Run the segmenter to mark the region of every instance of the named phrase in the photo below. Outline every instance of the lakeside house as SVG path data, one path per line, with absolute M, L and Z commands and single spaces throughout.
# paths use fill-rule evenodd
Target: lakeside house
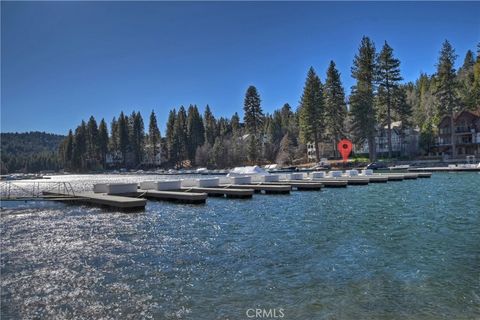
M 391 123 L 392 143 L 392 151 L 394 156 L 414 156 L 418 154 L 419 148 L 419 139 L 420 133 L 418 128 L 412 128 L 403 125 L 401 121 L 396 121 Z M 388 124 L 382 127 L 378 126 L 377 129 L 377 134 L 375 138 L 377 155 L 388 155 Z M 320 150 L 320 155 L 323 157 L 329 158 L 340 157 L 335 154 L 335 145 L 330 142 L 323 142 L 319 144 Z M 353 151 L 357 154 L 368 154 L 368 143 L 366 140 L 363 144 L 354 144 Z M 309 161 L 315 161 L 315 144 L 310 142 L 307 145 L 307 157 Z
M 480 108 L 474 111 L 464 110 L 454 114 L 454 134 L 456 155 L 460 157 L 471 155 L 480 156 Z M 451 115 L 446 115 L 441 120 L 438 126 L 438 135 L 435 140 L 435 143 L 432 149 L 435 155 L 448 157 L 452 155 L 451 126 Z
M 419 140 L 420 132 L 419 128 L 414 128 L 406 126 L 405 127 L 401 121 L 395 121 L 391 123 L 391 130 L 392 150 L 393 156 L 414 156 L 418 154 L 419 148 Z M 383 127 L 377 126 L 377 134 L 375 138 L 376 148 L 377 155 L 388 155 L 388 125 L 384 125 Z M 368 142 L 366 141 L 363 143 L 354 145 L 354 150 L 356 154 L 368 154 Z

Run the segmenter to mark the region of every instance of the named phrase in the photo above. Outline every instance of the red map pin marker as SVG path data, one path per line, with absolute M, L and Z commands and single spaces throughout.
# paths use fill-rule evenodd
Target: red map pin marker
M 343 162 L 347 162 L 347 161 L 352 149 L 352 143 L 350 140 L 346 139 L 341 139 L 343 140 L 340 140 L 337 146 L 338 149 L 342 156 L 343 160 Z

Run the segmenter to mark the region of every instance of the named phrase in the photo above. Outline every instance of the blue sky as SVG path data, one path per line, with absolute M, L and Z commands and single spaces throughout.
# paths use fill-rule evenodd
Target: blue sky
M 153 108 L 163 131 L 169 108 L 197 104 L 202 111 L 208 102 L 216 116 L 230 116 L 236 111 L 243 116 L 242 109 L 244 94 L 249 85 L 255 85 L 261 94 L 263 111 L 270 112 L 287 102 L 296 107 L 300 98 L 307 70 L 313 65 L 323 82 L 329 61 L 335 60 L 348 94 L 353 83 L 349 72 L 362 35 L 371 36 L 379 50 L 386 39 L 400 60 L 402 73 L 406 81 L 416 79 L 421 72 L 433 73 L 442 41 L 449 38 L 459 56 L 457 63 L 461 63 L 467 50 L 475 50 L 480 39 L 479 2 L 296 2 L 179 2 L 1 2 L 1 132 L 37 130 L 63 134 L 91 115 L 100 120 L 103 116 L 108 122 L 121 111 L 140 110 L 146 121 Z

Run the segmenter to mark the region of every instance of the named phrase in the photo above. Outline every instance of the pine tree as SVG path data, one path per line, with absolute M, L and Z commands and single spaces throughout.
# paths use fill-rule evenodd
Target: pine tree
M 319 144 L 322 135 L 324 131 L 324 106 L 322 85 L 312 66 L 309 68 L 299 108 L 300 120 L 300 132 L 301 138 L 304 143 L 313 142 L 315 146 L 316 154 L 316 162 L 320 161 Z
M 244 102 L 244 122 L 248 133 L 255 135 L 257 139 L 260 137 L 256 136 L 259 134 L 263 124 L 264 118 L 263 112 L 261 106 L 261 100 L 256 88 L 250 85 L 246 92 Z
M 176 146 L 177 154 L 176 156 L 178 165 L 181 165 L 183 161 L 187 159 L 187 117 L 185 109 L 182 105 L 179 109 L 175 122 L 174 133 L 175 142 Z
M 168 160 L 171 164 L 175 164 L 177 161 L 177 145 L 175 135 L 175 124 L 177 115 L 176 114 L 176 110 L 174 110 L 176 109 L 170 110 L 169 115 L 167 122 L 166 129 L 166 144 L 167 148 Z
M 161 137 L 157 122 L 156 116 L 154 111 L 152 110 L 150 117 L 149 126 L 149 131 L 148 140 L 150 147 L 151 152 L 150 157 L 151 162 L 154 164 L 161 147 L 160 145 Z
M 403 86 L 399 86 L 398 88 L 394 89 L 391 102 L 392 104 L 392 118 L 396 120 L 401 122 L 400 135 L 400 145 L 403 146 L 405 137 L 405 129 L 411 127 L 412 121 L 411 123 L 412 110 L 410 105 L 407 100 L 406 88 Z
M 231 129 L 229 123 L 229 122 L 226 118 L 222 117 L 220 117 L 217 122 L 217 135 L 222 138 L 222 139 L 227 137 L 230 133 Z
M 212 146 L 214 144 L 216 136 L 216 120 L 212 113 L 208 104 L 207 105 L 205 109 L 203 120 L 204 120 L 205 144 L 206 142 Z
M 64 166 L 67 168 L 71 168 L 72 164 L 73 154 L 74 142 L 74 138 L 72 130 L 69 130 L 64 149 L 64 157 L 63 155 L 64 161 Z
M 238 136 L 238 134 L 241 128 L 240 125 L 240 120 L 239 116 L 237 112 L 235 112 L 230 121 L 231 129 L 232 127 L 232 132 L 233 134 Z
M 143 161 L 144 139 L 144 124 L 143 119 L 140 112 L 132 112 L 132 114 L 129 119 L 130 119 L 130 129 L 129 131 L 130 135 L 129 140 L 130 138 L 130 147 L 132 152 L 133 160 L 133 165 L 136 167 L 140 165 Z
M 111 137 L 109 141 L 109 149 L 112 154 L 113 157 L 117 157 L 115 156 L 120 152 L 119 147 L 119 139 L 118 122 L 115 117 L 114 117 L 111 122 Z
M 352 77 L 356 79 L 356 83 L 352 88 L 352 92 L 350 98 L 352 126 L 353 133 L 357 142 L 362 142 L 367 139 L 369 150 L 369 157 L 372 162 L 376 159 L 376 146 L 375 142 L 376 128 L 376 111 L 374 107 L 374 90 L 375 58 L 376 56 L 374 43 L 369 38 L 364 36 L 359 47 L 359 52 L 355 56 L 352 69 Z
M 87 152 L 87 127 L 84 121 L 82 119 L 81 125 L 77 127 L 75 131 L 73 148 L 72 155 L 72 167 L 77 170 L 81 170 L 85 169 L 85 156 Z
M 475 63 L 473 67 L 473 80 L 471 96 L 472 96 L 473 105 L 477 107 L 480 106 L 480 42 L 477 46 L 477 55 Z
M 102 165 L 102 166 L 105 170 L 106 167 L 106 155 L 108 151 L 108 145 L 109 141 L 107 125 L 104 119 L 102 118 L 98 128 L 98 143 L 99 153 Z
M 88 159 L 89 159 L 91 163 L 95 163 L 98 157 L 98 149 L 99 151 L 98 142 L 98 128 L 97 123 L 94 117 L 92 116 L 91 116 L 87 124 L 87 151 Z
M 219 137 L 217 137 L 213 146 L 211 150 L 211 156 L 209 157 L 211 161 L 211 164 L 217 168 L 225 168 L 228 162 L 226 149 L 225 148 L 223 140 Z
M 468 50 L 464 59 L 463 65 L 458 71 L 457 76 L 457 80 L 459 87 L 459 96 L 461 103 L 462 107 L 473 110 L 477 108 L 475 97 L 474 85 L 475 83 L 474 67 L 475 65 L 475 57 L 472 51 Z
M 440 115 L 448 115 L 450 118 L 450 128 L 452 152 L 452 158 L 456 156 L 456 144 L 454 132 L 454 116 L 456 111 L 458 111 L 459 103 L 457 92 L 458 84 L 456 80 L 456 75 L 454 65 L 456 57 L 457 57 L 453 48 L 447 39 L 443 44 L 438 63 L 436 76 L 437 84 L 435 95 L 437 99 L 438 107 L 438 111 Z
M 278 146 L 285 133 L 288 130 L 285 128 L 283 128 L 283 123 L 284 123 L 281 112 L 280 110 L 275 110 L 270 118 L 270 124 L 267 133 L 270 137 L 271 141 Z
M 341 138 L 345 136 L 345 120 L 347 116 L 347 112 L 344 89 L 341 82 L 340 74 L 336 68 L 334 61 L 331 61 L 328 69 L 324 87 L 325 109 L 325 126 L 329 136 L 332 140 L 334 150 L 336 150 L 336 145 Z
M 391 159 L 392 155 L 391 122 L 392 122 L 392 103 L 394 92 L 399 88 L 399 82 L 403 79 L 400 74 L 400 61 L 394 57 L 393 50 L 385 40 L 383 48 L 377 58 L 377 72 L 376 79 L 378 86 L 378 100 L 380 105 L 386 107 L 386 115 L 387 131 L 388 157 Z
M 260 147 L 258 139 L 255 135 L 251 134 L 248 137 L 247 154 L 247 158 L 251 164 L 255 164 L 258 158 L 259 151 Z
M 294 134 L 296 125 L 295 124 L 295 115 L 292 111 L 292 110 L 291 106 L 287 103 L 285 103 L 281 109 L 280 112 L 282 120 L 282 133 L 284 134 L 287 132 L 291 132 L 289 133 Z
M 129 144 L 129 130 L 128 117 L 126 117 L 122 111 L 119 116 L 117 124 L 118 136 L 118 148 L 122 156 L 124 168 L 125 167 L 127 166 L 127 155 Z
M 193 164 L 195 161 L 195 157 L 197 148 L 204 144 L 205 138 L 204 124 L 201 116 L 196 105 L 190 105 L 188 110 L 187 121 L 187 146 L 188 158 Z

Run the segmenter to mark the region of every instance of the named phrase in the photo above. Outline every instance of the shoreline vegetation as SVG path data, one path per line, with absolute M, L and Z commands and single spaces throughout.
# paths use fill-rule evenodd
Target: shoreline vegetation
M 377 128 L 386 125 L 388 137 L 388 153 L 383 156 L 390 161 L 397 159 L 415 159 L 429 154 L 437 134 L 437 125 L 443 116 L 449 116 L 461 110 L 477 110 L 480 106 L 480 43 L 476 55 L 470 50 L 466 53 L 462 66 L 456 71 L 454 66 L 457 55 L 448 40 L 443 43 L 438 60 L 436 73 L 432 75 L 423 74 L 414 82 L 402 83 L 400 61 L 395 56 L 393 50 L 386 41 L 379 52 L 369 37 L 363 37 L 358 50 L 354 57 L 351 75 L 356 81 L 347 97 L 334 61 L 330 61 L 323 83 L 313 67 L 308 70 L 303 91 L 298 108 L 294 109 L 287 103 L 270 113 L 263 112 L 260 93 L 253 84 L 246 90 L 243 109 L 243 120 L 236 111 L 230 118 L 215 117 L 209 105 L 204 108 L 203 116 L 195 103 L 170 110 L 164 135 L 160 134 L 154 109 L 150 114 L 147 129 L 140 112 L 133 111 L 129 116 L 122 111 L 108 123 L 104 118 L 98 123 L 94 116 L 83 122 L 74 130 L 70 130 L 66 137 L 56 135 L 47 143 L 39 136 L 27 146 L 25 142 L 35 136 L 22 137 L 2 132 L 1 174 L 17 172 L 36 172 L 43 171 L 96 172 L 112 169 L 192 168 L 201 167 L 221 169 L 244 165 L 277 163 L 282 166 L 308 164 L 307 143 L 314 144 L 314 162 L 320 162 L 321 156 L 320 144 L 330 145 L 337 159 L 336 144 L 341 138 L 348 138 L 358 145 L 368 142 L 368 161 L 375 161 L 377 157 L 374 140 Z M 394 121 L 401 121 L 403 128 L 416 128 L 420 131 L 419 152 L 412 154 L 396 154 L 392 151 L 391 126 Z M 354 158 L 365 155 L 353 154 Z

